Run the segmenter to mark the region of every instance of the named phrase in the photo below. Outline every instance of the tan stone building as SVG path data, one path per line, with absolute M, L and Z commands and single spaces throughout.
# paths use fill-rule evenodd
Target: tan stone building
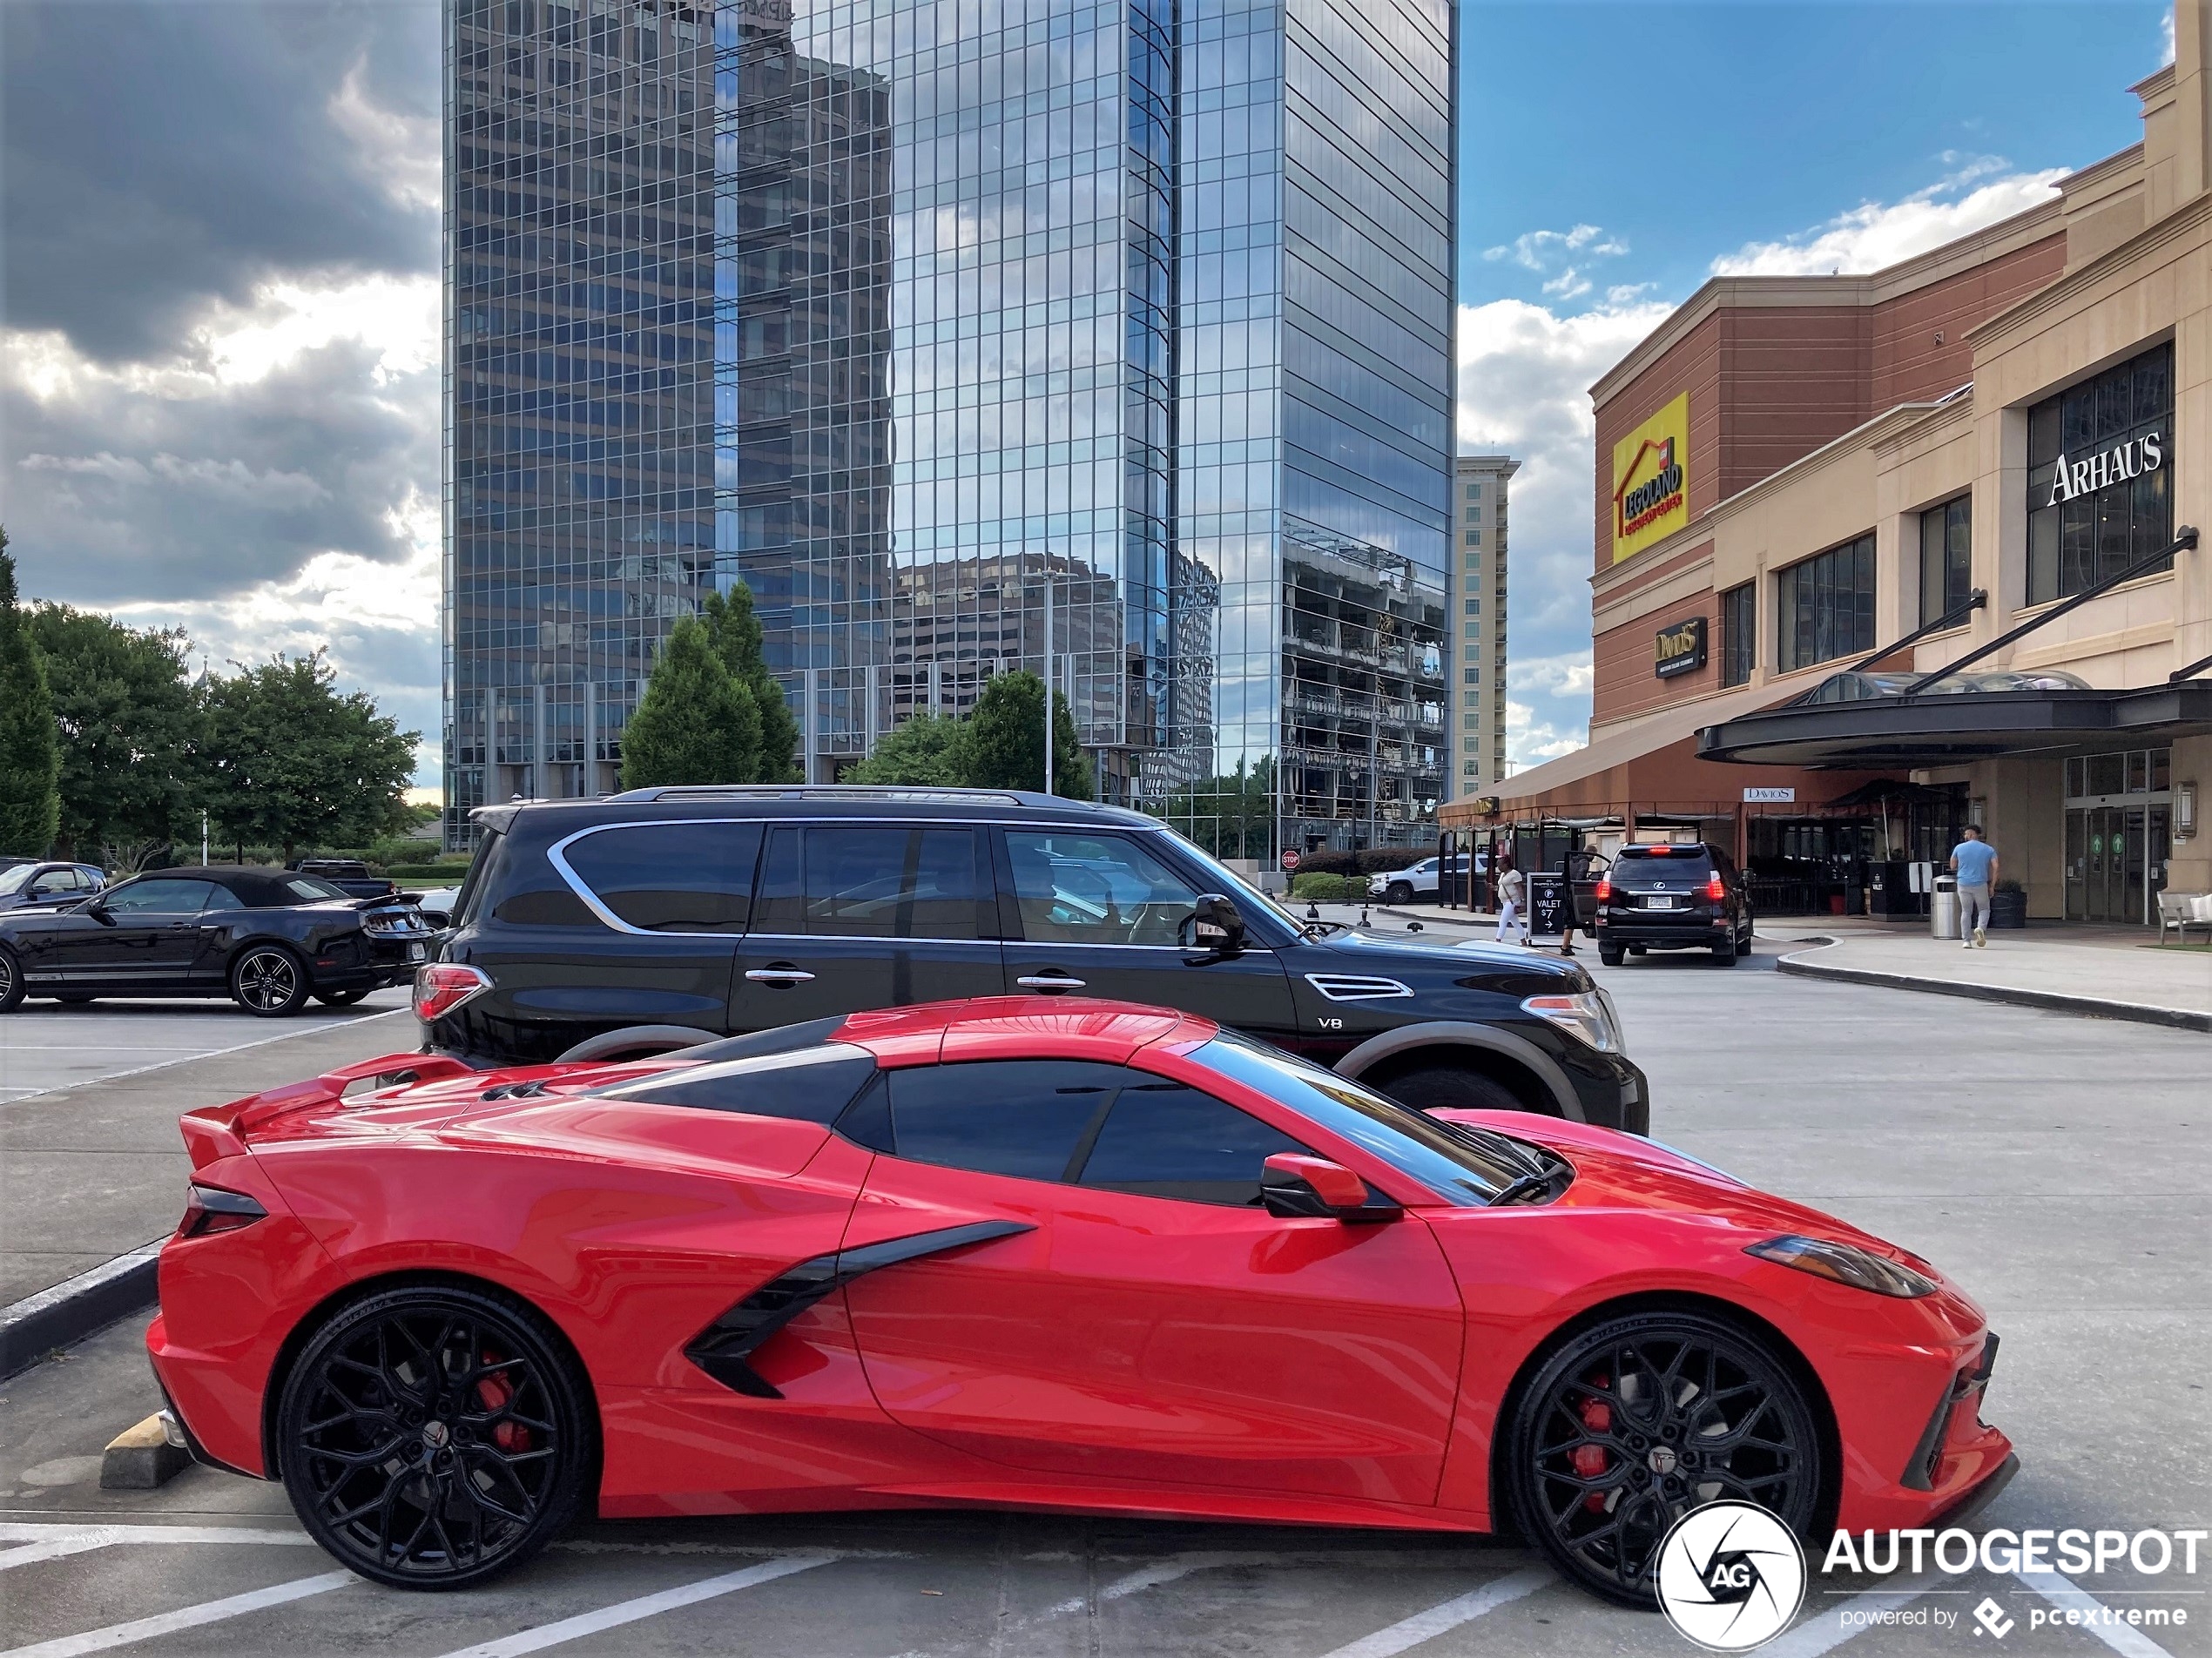
M 1446 799 L 1478 792 L 1505 776 L 1507 592 L 1508 489 L 1520 462 L 1505 455 L 1486 454 L 1458 455 L 1454 470 L 1454 563 L 1448 608 L 1453 657 L 1450 745 L 1457 770 L 1447 781 Z
M 2176 20 L 2177 62 L 2139 84 L 2144 141 L 2063 179 L 2055 200 L 1872 275 L 1711 280 L 1597 384 L 1592 743 L 1445 811 L 1447 825 L 1481 834 L 1553 822 L 1622 834 L 1669 828 L 1735 844 L 1777 907 L 1858 907 L 1875 869 L 1893 859 L 1941 857 L 1964 822 L 1982 822 L 2035 917 L 2136 922 L 2155 918 L 2158 893 L 2212 891 L 2212 842 L 2202 826 L 2202 788 L 2212 781 L 2212 555 L 2189 532 L 2212 520 L 2212 5 L 2183 0 Z

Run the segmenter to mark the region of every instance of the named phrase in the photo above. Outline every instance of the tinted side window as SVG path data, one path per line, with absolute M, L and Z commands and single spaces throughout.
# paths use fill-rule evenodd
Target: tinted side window
M 981 863 L 981 840 L 973 830 L 856 825 L 773 829 L 763 864 L 754 927 L 757 932 L 821 935 L 967 940 L 987 936 L 987 899 L 992 886 Z
M 1266 1156 L 1308 1150 L 1300 1142 L 1223 1101 L 1168 1079 L 1130 1073 L 1081 1169 L 1081 1184 L 1143 1195 L 1235 1205 L 1260 1203 L 1260 1175 Z
M 840 1045 L 836 1048 L 700 1068 L 612 1091 L 618 1096 L 658 1103 L 831 1124 L 876 1073 L 874 1058 L 863 1051 Z
M 1683 881 L 1705 881 L 1713 872 L 1709 859 L 1701 848 L 1686 855 L 1671 854 L 1656 858 L 1647 855 L 1624 854 L 1616 861 L 1612 873 L 1616 880 L 1638 886 L 1661 881 L 1675 884 Z
M 582 883 L 622 920 L 644 930 L 742 933 L 748 923 L 761 830 L 758 823 L 701 822 L 616 826 L 591 832 L 570 843 L 562 854 Z
M 1088 1137 L 1123 1081 L 1124 1073 L 1116 1066 L 1081 1062 L 1014 1061 L 963 1063 L 895 1070 L 888 1074 L 895 1155 L 912 1161 L 1037 1180 L 1066 1179 L 1087 1145 Z
M 107 908 L 117 913 L 196 913 L 205 907 L 212 884 L 199 880 L 151 879 L 131 884 L 114 892 L 107 901 Z
M 1190 882 L 1130 836 L 1093 833 L 1009 832 L 1006 837 L 1025 938 L 1030 941 L 1176 946 L 1192 913 L 1197 893 Z

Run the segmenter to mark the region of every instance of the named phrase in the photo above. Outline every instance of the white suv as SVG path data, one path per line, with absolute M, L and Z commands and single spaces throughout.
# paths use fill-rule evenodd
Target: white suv
M 1440 857 L 1432 856 L 1402 869 L 1371 876 L 1368 884 L 1369 897 L 1394 904 L 1404 904 L 1420 899 L 1436 900 L 1440 894 Z M 1478 852 L 1474 854 L 1475 873 L 1479 874 L 1487 871 L 1487 854 Z

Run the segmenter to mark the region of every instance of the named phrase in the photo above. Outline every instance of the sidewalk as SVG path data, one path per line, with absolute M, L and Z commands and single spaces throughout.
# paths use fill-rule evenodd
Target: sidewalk
M 1964 950 L 1957 941 L 1933 940 L 1924 925 L 1908 927 L 1850 920 L 1809 917 L 1761 920 L 1761 937 L 1797 941 L 1804 947 L 1784 954 L 1780 971 L 2212 1032 L 2212 951 L 2155 944 L 2155 930 L 2039 925 L 1992 933 L 1986 949 Z

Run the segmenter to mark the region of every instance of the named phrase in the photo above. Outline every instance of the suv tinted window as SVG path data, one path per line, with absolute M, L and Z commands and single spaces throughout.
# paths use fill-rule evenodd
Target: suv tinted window
M 1009 831 L 1006 836 L 1024 933 L 1029 941 L 1174 946 L 1179 943 L 1198 895 L 1189 881 L 1152 854 L 1133 837 L 1088 832 Z
M 590 832 L 569 843 L 561 854 L 584 887 L 622 920 L 642 930 L 742 933 L 748 922 L 761 829 L 758 823 L 700 821 L 616 826 Z
M 980 862 L 981 845 L 975 832 L 967 829 L 847 825 L 773 828 L 763 863 L 753 926 L 759 933 L 892 938 L 974 939 L 986 934 L 986 901 L 993 888 Z
M 1055 1061 L 1010 1061 L 962 1063 L 895 1070 L 888 1074 L 894 1154 L 912 1161 L 1036 1180 L 1059 1181 L 1068 1177 L 1090 1133 L 1125 1078 L 1120 1067 L 1100 1063 Z
M 1633 847 L 1623 847 L 1609 873 L 1615 881 L 1633 885 L 1660 880 L 1703 881 L 1713 873 L 1708 850 L 1701 845 L 1676 848 L 1658 855 Z
M 1130 1071 L 1080 1172 L 1080 1184 L 1137 1194 L 1236 1205 L 1259 1203 L 1262 1167 L 1267 1156 L 1310 1149 L 1293 1138 L 1224 1102 L 1167 1078 Z
M 212 889 L 209 881 L 172 879 L 150 879 L 132 883 L 113 892 L 105 901 L 105 907 L 116 913 L 195 913 L 204 908 Z
M 873 1057 L 866 1051 L 840 1043 L 792 1053 L 745 1059 L 678 1072 L 604 1090 L 610 1097 L 830 1124 L 877 1072 Z

